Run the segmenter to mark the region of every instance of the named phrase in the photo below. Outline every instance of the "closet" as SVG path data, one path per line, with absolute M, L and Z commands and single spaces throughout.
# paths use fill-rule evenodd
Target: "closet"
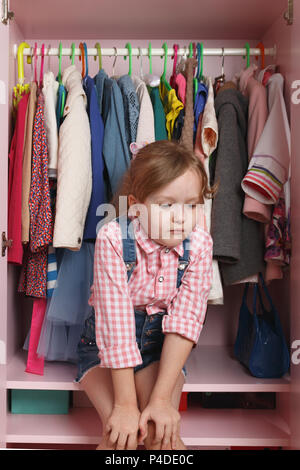
M 291 214 L 292 254 L 289 268 L 284 271 L 283 279 L 271 281 L 270 291 L 279 313 L 292 358 L 290 373 L 279 379 L 258 379 L 250 375 L 233 357 L 232 351 L 238 324 L 238 315 L 243 293 L 243 285 L 231 285 L 224 288 L 224 305 L 209 305 L 206 320 L 198 345 L 193 351 L 187 362 L 188 377 L 183 389 L 188 395 L 188 407 L 181 412 L 181 436 L 187 446 L 205 448 L 261 447 L 291 449 L 300 449 L 300 366 L 297 353 L 300 343 L 300 258 L 300 196 L 299 191 L 300 169 L 298 155 L 300 140 L 298 125 L 300 114 L 298 95 L 300 72 L 299 42 L 300 38 L 300 5 L 298 1 L 276 0 L 249 0 L 242 2 L 236 0 L 184 1 L 147 2 L 110 0 L 109 6 L 93 0 L 86 0 L 83 7 L 80 0 L 59 2 L 2 0 L 3 14 L 13 11 L 13 17 L 0 23 L 1 68 L 0 73 L 0 231 L 4 246 L 7 234 L 8 153 L 12 135 L 12 90 L 18 79 L 16 52 L 19 44 L 24 41 L 32 48 L 35 44 L 58 50 L 60 41 L 65 49 L 85 41 L 89 50 L 93 49 L 98 41 L 103 49 L 111 48 L 111 55 L 102 55 L 102 65 L 108 76 L 128 74 L 129 61 L 114 52 L 125 48 L 128 41 L 135 48 L 160 48 L 165 41 L 170 49 L 176 44 L 187 48 L 191 42 L 202 42 L 206 49 L 242 49 L 247 42 L 254 49 L 260 41 L 266 49 L 265 64 L 277 64 L 284 79 L 284 95 L 292 135 L 291 156 Z M 22 349 L 30 324 L 32 300 L 16 292 L 20 268 L 7 263 L 7 250 L 3 251 L 0 262 L 0 447 L 40 447 L 45 446 L 65 448 L 98 445 L 101 432 L 101 424 L 94 410 L 75 381 L 76 367 L 69 363 L 45 361 L 44 375 L 26 373 L 26 352 Z M 10 410 L 11 390 L 44 390 L 69 391 L 72 398 L 68 414 L 55 415 L 15 414 Z M 275 393 L 276 403 L 274 409 L 244 409 L 208 408 L 201 405 L 200 396 L 224 392 Z M 224 55 L 224 73 L 228 81 L 245 66 L 246 50 L 244 55 Z M 221 74 L 222 55 L 204 55 L 203 64 L 204 75 L 214 78 Z M 132 56 L 132 69 L 134 74 L 149 73 L 149 58 Z M 59 65 L 58 57 L 45 55 L 44 68 L 57 74 Z M 152 72 L 160 77 L 163 71 L 164 60 L 159 56 L 152 55 Z M 88 56 L 89 74 L 93 78 L 99 70 L 98 59 Z M 24 56 L 24 73 L 28 83 L 32 71 Z M 170 54 L 167 61 L 167 78 L 172 74 L 173 61 Z M 71 64 L 69 56 L 62 56 L 62 69 Z M 82 63 L 76 55 L 75 64 L 81 72 Z M 251 57 L 251 62 L 259 64 L 260 58 Z

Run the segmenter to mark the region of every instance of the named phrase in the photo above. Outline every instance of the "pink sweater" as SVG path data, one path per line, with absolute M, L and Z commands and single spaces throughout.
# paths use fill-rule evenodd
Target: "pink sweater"
M 265 86 L 254 77 L 254 74 L 257 69 L 257 65 L 253 64 L 241 72 L 239 86 L 241 92 L 249 98 L 248 123 L 248 150 L 249 162 L 252 157 L 253 153 L 263 131 L 268 115 L 267 92 Z M 265 204 L 253 198 L 247 194 L 245 194 L 245 198 L 243 212 L 249 218 L 265 223 L 269 222 L 271 217 L 271 209 L 270 205 Z

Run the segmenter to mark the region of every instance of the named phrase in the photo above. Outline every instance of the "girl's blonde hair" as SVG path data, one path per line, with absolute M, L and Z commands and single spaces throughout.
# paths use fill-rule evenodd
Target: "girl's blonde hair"
M 124 175 L 121 183 L 117 192 L 114 196 L 112 202 L 115 208 L 117 215 L 121 215 L 119 211 L 119 197 L 131 194 L 140 202 L 143 203 L 149 195 L 156 192 L 190 169 L 196 171 L 201 179 L 201 191 L 199 195 L 199 203 L 204 203 L 204 198 L 213 198 L 217 187 L 209 187 L 207 175 L 201 160 L 192 152 L 186 149 L 183 145 L 173 141 L 163 140 L 151 143 L 139 150 L 136 156 L 131 162 L 130 166 Z

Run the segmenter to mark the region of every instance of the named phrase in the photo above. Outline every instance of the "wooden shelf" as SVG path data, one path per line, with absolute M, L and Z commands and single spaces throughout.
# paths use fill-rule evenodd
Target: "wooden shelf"
M 286 423 L 282 420 L 274 410 L 209 410 L 194 407 L 181 413 L 182 418 L 181 425 L 181 436 L 186 446 L 261 446 L 265 447 L 280 446 L 288 446 L 290 438 L 289 430 Z M 101 422 L 93 408 L 73 408 L 68 415 L 40 415 L 41 419 L 37 419 L 37 415 L 8 415 L 7 443 L 92 444 L 98 444 L 101 436 Z
M 290 391 L 290 379 L 288 375 L 280 379 L 258 379 L 252 376 L 232 355 L 232 348 L 221 346 L 199 346 L 194 349 L 189 357 L 186 365 L 187 371 L 187 378 L 183 388 L 183 392 L 197 392 L 201 391 L 220 392 L 286 392 Z M 44 374 L 43 376 L 27 373 L 25 372 L 27 355 L 26 351 L 21 350 L 13 358 L 8 366 L 7 385 L 7 389 L 36 389 L 59 390 L 80 390 L 79 385 L 73 381 L 76 376 L 76 366 L 69 363 L 51 362 L 45 361 Z

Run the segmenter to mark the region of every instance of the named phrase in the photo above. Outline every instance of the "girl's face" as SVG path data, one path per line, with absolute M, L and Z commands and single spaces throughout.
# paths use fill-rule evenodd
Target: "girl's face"
M 181 243 L 201 220 L 203 216 L 203 206 L 199 200 L 201 189 L 201 179 L 199 175 L 196 171 L 190 169 L 158 191 L 149 195 L 143 203 L 139 203 L 132 194 L 127 198 L 130 206 L 129 215 L 138 215 L 141 224 L 148 237 L 160 244 L 169 247 L 173 247 Z

